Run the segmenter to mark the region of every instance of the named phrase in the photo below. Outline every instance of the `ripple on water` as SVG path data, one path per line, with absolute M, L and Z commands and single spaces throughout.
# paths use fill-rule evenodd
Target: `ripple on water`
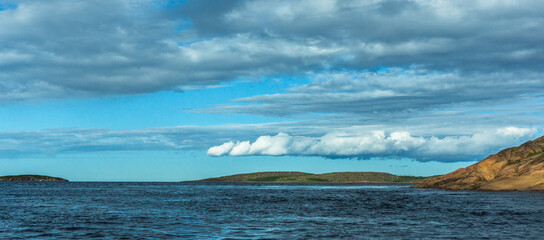
M 123 239 L 146 238 L 175 238 L 264 239 L 268 238 L 287 239 L 300 239 L 411 238 L 499 238 L 503 239 L 522 238 L 536 239 L 541 237 L 541 230 L 544 226 L 544 193 L 499 193 L 410 189 L 408 184 L 242 184 L 188 183 L 82 183 L 75 182 L 66 184 L 44 183 L 2 183 L 0 190 L 0 239 L 26 239 L 31 238 L 54 239 L 78 239 L 98 238 Z

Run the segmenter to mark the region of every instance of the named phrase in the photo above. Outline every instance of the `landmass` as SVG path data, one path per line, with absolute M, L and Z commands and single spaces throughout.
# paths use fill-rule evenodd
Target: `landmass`
M 0 181 L 26 181 L 55 182 L 68 182 L 68 180 L 61 178 L 48 176 L 40 175 L 12 175 L 8 176 L 0 176 Z
M 509 148 L 502 151 L 466 168 L 461 168 L 451 173 L 430 179 L 414 186 L 414 188 L 435 188 L 453 190 L 476 190 L 499 191 L 544 191 L 544 136 L 535 140 L 527 142 L 517 147 Z
M 215 178 L 211 178 L 194 181 L 197 182 L 275 182 L 290 183 L 288 182 L 299 183 L 362 183 L 366 182 L 371 183 L 418 183 L 433 177 L 409 176 L 399 176 L 387 173 L 377 172 L 337 172 L 320 174 L 316 174 L 301 172 L 257 172 L 255 173 L 239 174 Z

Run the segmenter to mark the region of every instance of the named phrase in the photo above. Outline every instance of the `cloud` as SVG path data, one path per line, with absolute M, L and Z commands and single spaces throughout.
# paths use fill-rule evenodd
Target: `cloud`
M 85 129 L 56 129 L 37 131 L 0 132 L 0 157 L 34 154 L 51 154 L 96 151 L 134 151 L 147 150 L 208 149 L 208 155 L 310 155 L 332 157 L 404 156 L 422 160 L 464 160 L 519 143 L 544 122 L 544 67 L 544 21 L 542 1 L 398 1 L 392 0 L 358 1 L 299 0 L 293 1 L 187 1 L 166 4 L 151 0 L 73 1 L 69 0 L 29 1 L 3 1 L 0 7 L 0 104 L 70 98 L 88 98 L 219 87 L 229 81 L 274 78 L 291 88 L 276 93 L 243 97 L 213 108 L 191 110 L 195 112 L 258 115 L 293 118 L 282 123 L 205 127 L 179 127 L 131 130 Z
M 289 1 L 264 1 L 233 1 L 227 6 L 219 6 L 215 9 L 204 11 L 198 10 L 210 5 L 207 1 L 191 1 L 186 5 L 180 7 L 179 11 L 192 19 L 194 33 L 201 36 L 229 35 L 249 32 L 266 38 L 279 38 L 297 41 L 310 39 L 317 43 L 316 47 L 337 45 L 347 47 L 350 52 L 342 52 L 345 62 L 330 62 L 331 64 L 347 66 L 351 68 L 365 68 L 379 66 L 404 66 L 412 64 L 420 64 L 439 68 L 462 69 L 500 69 L 505 66 L 509 68 L 538 68 L 539 64 L 533 60 L 541 59 L 538 53 L 543 50 L 535 45 L 542 38 L 542 34 L 532 35 L 531 31 L 542 30 L 542 16 L 538 13 L 544 6 L 541 2 L 535 1 L 514 2 L 486 1 L 396 1 L 392 0 L 366 1 L 315 1 L 311 0 Z
M 221 141 L 228 142 L 234 134 L 239 134 L 243 136 L 257 137 L 263 133 L 272 133 L 274 129 L 289 129 L 291 124 L 277 123 L 263 124 L 224 125 L 218 126 L 187 126 L 152 128 L 133 130 L 89 129 L 56 129 L 25 131 L 10 131 L 0 132 L 0 158 L 14 158 L 33 155 L 42 156 L 50 156 L 58 154 L 63 154 L 93 152 L 111 152 L 128 151 L 132 152 L 145 151 L 161 151 L 206 150 L 209 146 Z M 227 151 L 233 151 L 234 143 L 228 144 L 208 150 L 209 155 L 220 155 Z M 300 131 L 294 131 L 295 133 L 308 134 L 312 129 Z M 244 152 L 239 143 L 236 151 Z
M 235 144 L 231 141 L 218 146 L 210 147 L 212 148 L 208 149 L 207 154 L 211 156 L 219 156 L 224 155 L 227 153 L 231 152 Z
M 516 102 L 520 103 L 532 99 L 541 99 L 544 95 L 544 73 L 531 71 L 517 72 L 505 72 L 490 74 L 430 71 L 416 67 L 406 69 L 400 68 L 388 68 L 378 71 L 344 71 L 311 73 L 306 76 L 310 83 L 296 86 L 283 93 L 260 95 L 236 99 L 232 103 L 205 109 L 194 110 L 195 112 L 218 113 L 246 113 L 270 116 L 292 116 L 316 113 L 345 113 L 376 117 L 380 118 L 384 114 L 403 114 L 409 112 L 415 115 L 426 111 L 456 107 L 467 107 L 496 106 Z
M 274 136 L 261 136 L 254 142 L 244 141 L 235 143 L 231 141 L 219 146 L 211 147 L 208 151 L 209 156 L 221 156 L 225 155 L 236 156 L 266 155 L 273 156 L 289 155 L 296 156 L 320 156 L 332 158 L 362 158 L 379 157 L 388 158 L 392 157 L 399 158 L 411 158 L 421 161 L 472 161 L 487 154 L 494 153 L 502 148 L 514 146 L 530 139 L 536 134 L 536 129 L 505 127 L 494 131 L 477 133 L 472 135 L 450 136 L 440 138 L 433 136 L 429 137 L 413 136 L 408 132 L 392 132 L 387 134 L 383 131 L 361 132 L 333 132 L 319 137 L 291 136 L 285 133 L 279 133 Z
M 31 156 L 54 156 L 58 154 L 65 154 L 95 152 L 181 151 L 193 150 L 206 151 L 209 156 L 251 156 L 255 155 L 278 156 L 290 155 L 319 156 L 330 158 L 407 157 L 422 161 L 465 161 L 477 159 L 496 152 L 502 148 L 514 146 L 533 138 L 537 128 L 503 127 L 493 129 L 494 124 L 472 127 L 460 126 L 456 128 L 449 126 L 426 126 L 406 124 L 398 125 L 380 125 L 346 126 L 341 125 L 337 126 L 318 121 L 302 121 L 262 124 L 224 125 L 220 126 L 188 126 L 153 128 L 133 130 L 85 129 L 56 129 L 29 131 L 18 131 L 0 132 L 0 158 L 15 158 Z M 246 139 L 255 139 L 252 143 Z M 472 129 L 478 129 L 475 133 Z M 389 129 L 384 131 L 378 129 Z
M 542 11 L 544 3 L 540 1 L 507 2 L 497 1 L 395 1 L 389 0 L 367 1 L 221 1 L 189 1 L 178 4 L 160 4 L 153 0 L 83 1 L 55 0 L 46 2 L 30 1 L 8 1 L 0 13 L 0 39 L 0 104 L 7 104 L 23 101 L 41 101 L 49 99 L 76 98 L 138 94 L 169 90 L 204 87 L 238 79 L 260 79 L 264 77 L 290 75 L 300 76 L 308 72 L 320 73 L 344 69 L 367 70 L 385 66 L 403 68 L 414 65 L 430 71 L 470 73 L 475 72 L 490 79 L 497 73 L 542 72 L 544 29 Z

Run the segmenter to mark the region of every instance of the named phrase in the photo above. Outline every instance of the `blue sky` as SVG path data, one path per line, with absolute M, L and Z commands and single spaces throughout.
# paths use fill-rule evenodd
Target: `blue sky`
M 281 118 L 272 118 L 256 116 L 217 114 L 212 115 L 188 111 L 209 107 L 228 102 L 232 99 L 251 96 L 255 94 L 260 94 L 281 92 L 285 87 L 285 83 L 272 80 L 262 80 L 257 82 L 242 82 L 218 85 L 208 89 L 200 89 L 177 91 L 163 91 L 152 93 L 124 96 L 113 96 L 93 98 L 73 99 L 18 103 L 0 106 L 0 117 L 7 120 L 2 122 L 0 130 L 8 131 L 13 130 L 34 130 L 54 128 L 94 128 L 127 129 L 185 125 L 194 125 L 203 126 L 233 123 L 256 123 L 280 121 L 286 121 Z
M 539 1 L 516 2 L 462 1 L 272 1 L 183 1 L 174 3 L 167 1 L 12 1 L 0 2 L 0 53 L 0 174 L 48 174 L 79 181 L 178 181 L 257 171 L 302 171 L 318 173 L 338 171 L 381 171 L 406 175 L 432 175 L 446 173 L 471 164 L 504 148 L 515 146 L 542 135 L 544 102 L 543 42 L 544 38 L 544 4 Z

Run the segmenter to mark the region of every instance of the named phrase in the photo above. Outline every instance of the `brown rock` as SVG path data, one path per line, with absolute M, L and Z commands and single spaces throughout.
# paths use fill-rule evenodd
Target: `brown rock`
M 451 173 L 430 179 L 414 186 L 414 188 L 436 188 L 454 190 L 464 190 L 468 189 L 473 190 L 502 191 L 524 191 L 529 190 L 544 191 L 544 136 L 535 140 L 527 142 L 517 147 L 509 148 L 502 151 L 466 168 L 461 168 Z

